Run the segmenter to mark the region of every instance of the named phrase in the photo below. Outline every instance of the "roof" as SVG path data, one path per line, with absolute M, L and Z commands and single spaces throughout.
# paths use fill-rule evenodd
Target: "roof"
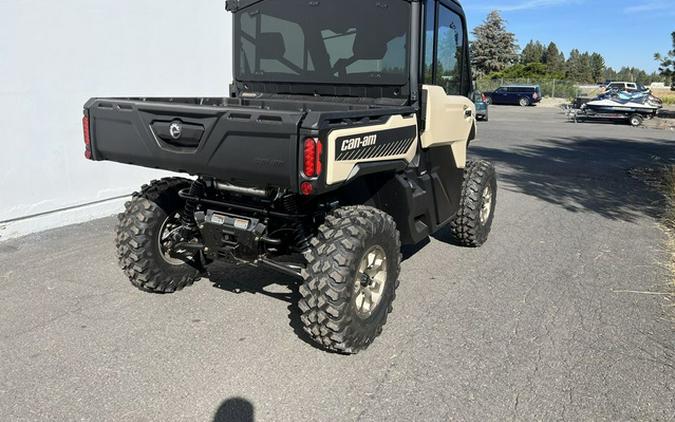
M 506 87 L 525 88 L 540 88 L 540 85 L 536 84 L 509 84 L 505 85 L 502 85 L 502 87 Z
M 260 2 L 264 0 L 226 0 L 226 10 L 231 12 L 235 12 L 239 10 Z M 419 2 L 423 0 L 402 0 L 409 2 Z M 448 0 L 455 3 L 459 5 L 459 0 Z

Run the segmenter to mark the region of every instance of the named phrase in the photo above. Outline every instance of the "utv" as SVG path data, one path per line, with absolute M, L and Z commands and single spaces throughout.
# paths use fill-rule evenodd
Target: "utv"
M 467 146 L 476 136 L 475 107 L 470 98 L 472 88 L 465 17 L 461 5 L 451 0 L 229 0 L 225 8 L 233 14 L 234 80 L 227 98 L 93 98 L 85 104 L 83 120 L 87 159 L 106 160 L 191 174 L 193 179 L 169 178 L 153 182 L 134 194 L 118 221 L 116 244 L 121 265 L 134 286 L 148 292 L 173 293 L 208 275 L 210 264 L 218 261 L 273 269 L 301 279 L 299 308 L 305 332 L 326 349 L 353 354 L 367 348 L 381 332 L 395 297 L 400 269 L 402 245 L 416 245 L 447 225 L 459 244 L 476 248 L 486 241 L 493 219 L 497 189 L 494 166 L 484 161 L 466 162 Z

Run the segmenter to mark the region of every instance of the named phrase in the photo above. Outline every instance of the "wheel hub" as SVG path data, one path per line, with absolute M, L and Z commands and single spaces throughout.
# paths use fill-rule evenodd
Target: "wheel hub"
M 159 236 L 158 243 L 161 257 L 168 263 L 172 265 L 180 265 L 185 263 L 182 259 L 175 258 L 172 254 L 173 247 L 176 243 L 178 237 L 179 239 L 182 229 L 182 225 L 179 213 L 174 215 L 168 216 L 159 231 Z
M 371 316 L 381 302 L 387 280 L 387 259 L 386 254 L 383 248 L 379 246 L 373 246 L 364 255 L 360 263 L 358 268 L 354 285 L 354 301 L 357 312 L 360 317 L 365 318 Z

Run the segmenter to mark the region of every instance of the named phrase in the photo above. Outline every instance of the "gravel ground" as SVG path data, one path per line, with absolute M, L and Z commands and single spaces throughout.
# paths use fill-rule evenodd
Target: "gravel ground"
M 295 291 L 289 278 L 262 270 L 219 268 L 212 277 L 177 295 L 147 295 L 132 288 L 116 265 L 111 218 L 0 243 L 0 420 L 172 421 L 408 420 L 673 420 L 675 416 L 675 340 L 667 296 L 661 294 L 669 280 L 663 234 L 658 225 L 659 197 L 629 174 L 629 169 L 657 165 L 675 160 L 675 133 L 616 125 L 570 124 L 558 110 L 541 108 L 492 107 L 490 122 L 480 125 L 481 141 L 471 145 L 471 155 L 495 161 L 500 177 L 499 204 L 491 241 L 480 250 L 454 247 L 444 232 L 417 249 L 403 264 L 398 298 L 384 333 L 367 352 L 351 357 L 325 353 L 313 347 L 299 333 Z

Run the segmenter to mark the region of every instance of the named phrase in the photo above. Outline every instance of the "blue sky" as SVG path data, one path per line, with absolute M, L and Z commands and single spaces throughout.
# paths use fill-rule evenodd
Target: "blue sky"
M 567 57 L 572 48 L 598 52 L 604 55 L 608 65 L 618 69 L 622 66 L 635 66 L 651 72 L 657 70 L 658 66 L 652 57 L 656 51 L 664 53 L 672 48 L 670 33 L 675 31 L 675 0 L 463 0 L 462 3 L 467 15 L 470 29 L 481 23 L 489 11 L 495 9 L 501 10 L 510 31 L 515 33 L 522 49 L 530 39 L 539 40 L 546 43 L 553 41 L 562 49 Z

